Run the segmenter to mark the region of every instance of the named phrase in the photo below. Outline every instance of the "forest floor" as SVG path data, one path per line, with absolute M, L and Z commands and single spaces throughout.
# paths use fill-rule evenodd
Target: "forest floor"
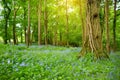
M 0 80 L 120 80 L 120 52 L 110 54 L 110 59 L 96 60 L 95 62 L 91 56 L 92 55 L 86 55 L 86 56 L 79 59 L 78 60 L 76 56 L 79 54 L 80 51 L 80 47 L 69 47 L 69 48 L 57 46 L 49 46 L 51 45 L 45 46 L 31 46 L 28 48 L 24 45 L 19 45 L 15 46 L 11 45 L 6 45 L 0 44 Z

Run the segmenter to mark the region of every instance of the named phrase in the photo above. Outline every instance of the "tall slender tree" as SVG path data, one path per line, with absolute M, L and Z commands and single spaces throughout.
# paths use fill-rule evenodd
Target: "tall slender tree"
M 27 36 L 27 45 L 29 48 L 30 42 L 30 0 L 28 0 L 28 23 Z
M 69 29 L 68 25 L 69 27 L 68 20 L 68 0 L 66 0 L 66 34 L 67 46 L 69 46 L 69 40 L 68 42 L 69 38 Z
M 18 9 L 19 11 L 19 5 L 16 9 L 16 1 L 14 0 L 13 3 L 14 8 L 13 13 L 14 11 L 13 18 L 13 42 L 15 46 L 17 44 L 16 37 L 16 16 Z
M 41 4 L 41 0 L 39 0 L 38 7 L 38 45 L 41 45 L 41 11 L 42 7 Z
M 24 13 L 24 24 L 23 22 L 24 28 L 24 32 L 25 44 L 27 41 L 26 37 L 27 39 L 26 35 L 27 37 L 26 29 L 27 31 L 26 26 L 26 22 L 25 24 L 26 20 L 26 9 L 27 8 L 23 7 Z
M 109 13 L 109 0 L 106 0 L 105 3 L 105 19 L 106 23 L 105 21 L 106 31 L 106 46 L 107 52 L 109 55 L 110 51 L 110 33 L 108 21 L 109 21 L 109 15 L 108 17 Z
M 84 26 L 85 28 L 84 24 L 85 20 L 84 22 L 83 10 L 82 9 L 83 6 L 82 3 L 83 5 L 82 0 L 79 0 L 79 5 L 80 9 L 79 14 L 80 12 L 80 17 L 82 29 L 82 34 L 83 32 L 82 36 L 82 41 L 84 41 L 84 37 L 85 33 L 84 32 L 85 31 L 84 28 L 85 30 Z
M 27 39 L 26 35 L 27 36 L 26 30 L 27 32 L 26 24 L 26 20 L 27 22 L 26 17 L 27 11 L 26 4 L 26 0 L 22 0 L 23 6 L 22 4 L 23 12 L 23 22 L 24 30 L 24 34 L 25 44 L 27 41 L 26 37 Z
M 47 45 L 48 44 L 47 39 L 47 30 L 48 26 L 47 13 L 47 0 L 44 0 L 44 8 L 45 6 L 44 13 L 44 26 L 45 38 L 45 45 Z
M 53 45 L 58 45 L 58 37 L 57 39 L 58 33 L 58 21 L 59 17 L 58 12 L 60 11 L 56 11 L 56 15 L 57 13 L 56 18 L 56 24 L 54 30 L 54 38 Z M 57 9 L 59 9 L 59 4 L 58 6 L 59 0 L 56 0 Z
M 114 14 L 113 27 L 113 51 L 115 51 L 116 47 L 116 6 L 117 0 L 114 0 Z
M 4 15 L 5 23 L 4 32 L 5 30 L 4 34 L 5 32 L 4 39 L 4 43 L 7 44 L 8 36 L 8 22 L 11 11 L 10 7 L 8 6 L 8 2 L 6 0 L 2 0 L 4 8 Z

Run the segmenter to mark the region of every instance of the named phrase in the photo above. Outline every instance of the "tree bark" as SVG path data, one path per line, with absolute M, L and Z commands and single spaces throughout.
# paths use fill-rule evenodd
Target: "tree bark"
M 5 35 L 4 35 L 4 43 L 7 44 L 7 40 L 8 40 L 8 32 L 7 32 L 7 29 L 8 29 L 8 20 L 9 20 L 9 16 L 10 16 L 11 10 L 9 7 L 7 3 L 6 0 L 2 0 L 3 4 L 4 4 L 4 11 L 6 12 L 4 13 L 4 19 L 5 19 L 5 28 L 4 29 L 5 29 Z M 6 10 L 6 9 L 8 9 Z M 7 11 L 7 10 L 9 10 Z
M 16 39 L 16 16 L 18 9 L 19 11 L 19 7 L 17 8 L 15 8 L 15 2 L 13 3 L 14 7 L 14 11 L 12 12 L 14 12 L 13 16 L 14 14 L 13 21 L 13 42 L 15 46 L 17 44 Z
M 100 58 L 104 56 L 106 56 L 103 51 L 102 38 L 100 23 L 99 13 L 100 5 L 100 0 L 87 0 L 87 4 L 86 15 L 86 24 L 84 28 L 84 34 L 83 32 L 84 36 L 84 39 L 82 48 L 81 53 L 79 56 L 80 57 L 86 54 L 87 53 L 92 53 L 94 54 L 94 58 L 96 59 Z
M 83 13 L 82 6 L 83 8 L 82 1 L 83 0 L 79 0 L 79 5 L 80 9 L 79 13 L 80 11 L 80 18 L 81 22 L 82 32 L 83 33 L 82 36 L 82 41 L 84 41 L 85 31 L 85 29 L 84 26 L 85 28 L 84 23 L 85 21 L 84 20 L 85 16 L 84 18 Z
M 28 23 L 27 36 L 27 47 L 29 47 L 30 43 L 30 0 L 28 0 Z
M 69 40 L 68 42 L 69 38 L 69 29 L 68 25 L 69 27 L 68 22 L 68 0 L 66 0 L 66 34 L 67 46 L 69 46 Z
M 57 38 L 58 34 L 58 30 L 57 32 L 58 28 L 58 20 L 59 18 L 58 11 L 55 13 L 57 14 L 56 21 L 57 21 L 54 29 L 54 40 L 53 44 L 57 46 L 58 44 L 58 36 Z M 59 9 L 59 5 L 58 2 L 59 0 L 56 1 L 57 9 Z
M 108 18 L 109 12 L 109 0 L 106 0 L 105 3 L 105 19 L 106 23 L 105 21 L 106 31 L 106 47 L 108 55 L 110 52 L 110 34 L 109 36 L 110 33 L 108 21 L 109 21 L 109 16 Z
M 38 4 L 38 45 L 41 45 L 41 6 L 42 8 L 41 4 L 41 0 L 40 0 Z
M 27 38 L 26 40 L 27 36 L 26 29 L 27 31 L 26 26 L 26 22 L 25 24 L 26 20 L 26 8 L 24 6 L 23 10 L 24 8 L 24 24 L 23 22 L 24 28 L 24 33 L 25 43 L 27 43 Z
M 45 45 L 47 45 L 48 44 L 47 39 L 47 29 L 48 25 L 47 14 L 47 0 L 44 0 L 45 9 L 44 14 L 44 25 L 45 37 Z
M 7 44 L 8 36 L 8 31 L 7 33 L 8 27 L 8 18 L 6 18 L 5 21 L 5 34 L 4 39 L 4 43 Z
M 117 0 L 114 0 L 114 14 L 113 27 L 113 51 L 117 50 L 116 49 L 116 4 Z
M 57 47 L 58 43 L 58 38 L 57 40 L 58 32 L 57 33 L 58 25 L 58 21 L 57 24 L 55 27 L 55 32 L 54 36 L 55 34 L 54 38 L 54 42 L 55 40 L 54 45 L 56 45 Z
M 23 43 L 23 35 L 22 37 L 23 33 L 21 28 L 21 43 Z
M 13 42 L 15 46 L 16 44 L 16 12 L 14 10 L 14 14 L 13 23 Z

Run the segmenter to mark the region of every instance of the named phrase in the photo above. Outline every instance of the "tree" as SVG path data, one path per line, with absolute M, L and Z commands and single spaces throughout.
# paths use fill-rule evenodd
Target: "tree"
M 4 43 L 7 44 L 8 36 L 8 22 L 11 11 L 10 7 L 8 6 L 8 2 L 5 1 L 7 0 L 2 0 L 4 7 L 4 13 L 5 25 L 4 29 L 5 33 L 4 31 L 5 35 L 4 36 Z
M 28 0 L 28 23 L 27 36 L 27 45 L 29 48 L 30 42 L 30 0 Z
M 47 30 L 48 26 L 47 13 L 47 0 L 44 0 L 44 4 L 45 8 L 44 13 L 44 26 L 45 38 L 45 45 L 49 44 L 47 42 Z
M 113 51 L 115 51 L 116 47 L 116 6 L 117 0 L 114 0 L 114 14 L 113 27 Z
M 83 32 L 82 37 L 82 41 L 84 41 L 84 30 L 85 32 L 84 28 L 85 30 L 84 25 L 84 21 L 85 23 L 84 19 L 82 7 L 83 7 L 82 2 L 82 0 L 79 0 L 79 6 L 80 10 L 79 14 L 80 12 L 80 17 L 82 29 L 82 34 Z
M 26 37 L 27 39 L 26 34 L 27 36 L 26 31 L 26 22 L 25 24 L 26 20 L 26 8 L 24 6 L 23 10 L 24 8 L 24 24 L 23 22 L 24 28 L 24 33 L 25 42 L 26 44 L 27 40 Z
M 107 52 L 109 55 L 110 51 L 110 34 L 109 36 L 110 33 L 108 21 L 109 19 L 108 14 L 109 16 L 109 0 L 106 0 L 105 3 L 105 19 L 106 23 L 105 21 L 106 29 L 106 38 L 107 36 L 106 41 L 106 46 Z
M 39 0 L 38 7 L 38 45 L 41 45 L 41 11 L 42 7 L 41 4 L 41 0 Z
M 13 1 L 14 10 L 13 11 L 14 15 L 13 13 L 13 39 L 14 45 L 17 44 L 16 39 L 16 16 L 18 9 L 19 11 L 19 5 L 16 9 L 16 1 Z
M 59 21 L 58 22 L 59 18 L 58 12 L 60 12 L 56 10 L 56 19 L 55 17 L 56 21 L 56 24 L 54 29 L 53 27 L 54 31 L 54 32 L 53 36 L 54 34 L 53 41 L 53 45 L 58 45 L 58 37 L 57 39 L 58 33 L 58 23 Z M 59 9 L 59 3 L 58 5 L 59 1 L 60 0 L 56 0 L 56 3 L 57 7 L 56 5 L 57 9 Z
M 26 0 L 22 0 L 22 4 L 24 5 L 22 5 L 23 11 L 23 21 L 24 31 L 24 35 L 25 43 L 27 43 L 27 38 L 26 40 L 27 36 L 26 29 L 27 31 L 26 24 L 26 17 L 27 11 L 26 4 Z
M 87 0 L 87 4 L 86 15 L 86 24 L 84 28 L 84 33 L 83 33 L 84 35 L 84 39 L 82 48 L 81 53 L 79 56 L 80 57 L 86 54 L 87 53 L 94 53 L 94 58 L 96 59 L 100 58 L 104 56 L 105 56 L 109 57 L 108 56 L 104 54 L 103 48 L 102 45 L 103 47 L 102 40 L 102 36 L 100 24 L 99 12 L 100 6 L 100 0 Z
M 69 40 L 68 42 L 69 38 L 69 33 L 68 20 L 68 1 L 66 0 L 66 34 L 67 46 L 69 46 Z

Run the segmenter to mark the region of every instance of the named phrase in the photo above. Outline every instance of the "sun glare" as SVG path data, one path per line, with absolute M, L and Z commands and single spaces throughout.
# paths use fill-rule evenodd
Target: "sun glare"
M 68 13 L 72 13 L 74 10 L 74 4 L 73 6 L 74 0 L 66 0 L 62 0 L 59 2 L 59 6 L 61 6 L 66 7 L 66 1 L 67 1 L 67 9 Z
M 68 9 L 68 13 L 70 13 L 74 11 L 75 10 L 71 7 L 69 8 Z

